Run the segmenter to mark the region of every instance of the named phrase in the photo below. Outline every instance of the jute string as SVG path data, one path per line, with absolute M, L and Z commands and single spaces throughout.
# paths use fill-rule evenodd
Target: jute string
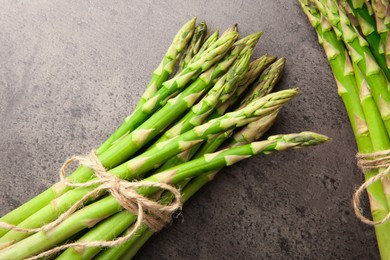
M 382 220 L 374 221 L 369 219 L 363 215 L 363 211 L 360 203 L 362 194 L 367 188 L 376 182 L 385 178 L 390 174 L 390 150 L 386 150 L 373 153 L 361 154 L 357 154 L 356 157 L 358 160 L 358 165 L 362 170 L 365 173 L 370 170 L 376 170 L 385 169 L 374 176 L 365 181 L 355 192 L 353 198 L 353 202 L 354 210 L 356 215 L 362 222 L 373 226 L 382 224 L 386 222 L 390 219 L 390 211 Z
M 137 220 L 128 234 L 111 241 L 76 242 L 63 245 L 51 249 L 28 259 L 36 259 L 48 256 L 61 251 L 70 247 L 114 247 L 126 242 L 134 235 L 143 223 L 156 232 L 162 229 L 165 225 L 171 221 L 172 214 L 181 208 L 182 204 L 180 191 L 173 186 L 163 183 L 158 183 L 145 181 L 129 182 L 121 179 L 108 173 L 97 157 L 93 150 L 88 156 L 73 156 L 66 161 L 61 168 L 60 173 L 61 182 L 67 186 L 72 187 L 89 187 L 97 185 L 97 187 L 86 194 L 70 208 L 55 220 L 38 228 L 21 228 L 4 222 L 0 222 L 0 227 L 3 228 L 21 232 L 33 233 L 51 230 L 68 218 L 76 211 L 89 199 L 97 196 L 107 189 L 123 208 L 136 215 L 137 215 Z M 93 180 L 85 183 L 71 183 L 66 179 L 67 173 L 67 168 L 76 161 L 93 170 L 97 180 Z M 174 200 L 169 205 L 164 205 L 138 194 L 136 190 L 143 187 L 152 187 L 171 192 L 174 196 Z

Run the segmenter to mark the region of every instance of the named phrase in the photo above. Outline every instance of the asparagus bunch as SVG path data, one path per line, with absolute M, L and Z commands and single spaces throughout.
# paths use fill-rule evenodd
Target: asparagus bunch
M 181 103 L 188 103 L 184 98 L 185 97 L 190 101 L 201 96 L 204 88 L 210 87 L 214 80 L 224 73 L 234 60 L 238 54 L 233 50 L 230 51 L 230 55 L 226 55 L 223 61 L 208 69 L 213 64 L 221 60 L 223 56 L 229 49 L 238 35 L 235 31 L 230 30 L 219 39 L 214 41 L 205 51 L 203 58 L 206 62 L 194 62 L 192 66 L 173 78 L 164 82 L 164 85 L 152 97 L 148 99 L 150 103 L 145 103 L 137 109 L 128 117 L 124 121 L 122 125 L 115 132 L 102 146 L 103 148 L 97 149 L 97 154 L 99 159 L 105 167 L 109 169 L 122 163 L 140 148 L 139 140 L 135 140 L 138 145 L 133 145 L 131 137 L 138 134 L 131 130 L 137 125 L 141 125 L 152 113 L 150 106 L 154 104 L 154 111 L 161 107 L 168 101 L 167 98 L 173 95 L 177 89 L 185 87 L 191 79 L 184 76 L 188 74 L 192 75 L 194 70 L 201 70 L 205 71 L 189 86 L 185 96 L 181 95 Z M 1 218 L 0 220 L 12 224 L 18 224 L 33 214 L 70 189 L 70 188 L 58 183 L 20 207 Z M 81 166 L 69 177 L 69 181 L 84 182 L 89 179 L 94 174 L 91 170 L 85 167 Z M 152 124 L 158 124 L 161 118 L 155 116 L 155 120 L 147 120 Z M 140 130 L 138 136 L 143 137 L 147 136 L 147 132 Z M 173 109 L 165 109 L 173 112 L 174 117 L 179 111 L 174 111 L 175 107 L 171 107 Z M 195 20 L 191 20 L 190 23 L 194 31 Z M 1 230 L 1 235 L 5 234 L 6 230 Z M 164 129 L 158 129 L 160 132 Z M 133 136 L 128 135 L 131 132 Z M 167 115 L 168 120 L 171 118 Z M 184 28 L 188 28 L 185 24 Z M 104 144 L 109 143 L 109 145 Z
M 315 0 L 310 1 L 300 0 L 301 5 L 311 24 L 317 31 L 319 42 L 323 46 L 338 86 L 338 92 L 344 103 L 355 137 L 359 153 L 370 153 L 390 149 L 389 131 L 390 107 L 389 90 L 388 69 L 385 62 L 384 49 L 380 42 L 379 35 L 373 14 L 370 1 L 357 1 L 353 0 L 339 3 L 335 1 Z M 383 179 L 381 182 L 377 182 L 370 186 L 367 191 L 369 196 L 372 216 L 375 222 L 384 219 L 390 209 L 390 186 L 387 179 Z M 390 222 L 375 226 L 379 250 L 383 259 L 390 259 Z M 374 169 L 365 173 L 364 177 L 368 179 L 378 174 L 378 170 Z M 355 22 L 351 19 L 356 18 Z
M 180 29 L 159 66 L 154 72 L 151 80 L 133 113 L 126 118 L 123 123 L 96 151 L 98 159 L 112 177 L 129 181 L 137 180 L 141 183 L 164 183 L 174 186 L 182 191 L 182 202 L 186 201 L 223 168 L 255 155 L 304 147 L 325 142 L 327 137 L 310 132 L 272 136 L 263 141 L 257 141 L 273 124 L 282 106 L 298 93 L 297 89 L 288 89 L 269 94 L 281 76 L 285 60 L 266 55 L 250 63 L 254 48 L 263 33 L 255 33 L 238 40 L 237 26 L 232 26 L 219 37 L 218 30 L 207 38 L 207 27 L 205 22 L 196 25 L 193 18 Z M 108 259 L 134 255 L 140 247 L 154 232 L 144 222 L 135 234 L 122 244 L 101 252 L 101 246 L 84 246 L 91 241 L 100 241 L 106 246 L 108 241 L 121 238 L 130 232 L 136 223 L 137 214 L 126 210 L 106 189 L 102 189 L 91 168 L 81 165 L 67 178 L 67 182 L 88 184 L 81 187 L 69 186 L 59 182 L 35 198 L 1 218 L 0 221 L 15 225 L 23 229 L 34 229 L 56 220 L 65 212 L 71 214 L 49 229 L 36 232 L 22 232 L 8 228 L 0 228 L 0 259 L 22 259 L 30 257 L 38 258 L 48 256 L 45 251 L 55 248 L 56 253 L 66 250 L 58 257 L 64 259 L 90 259 L 94 257 Z M 173 201 L 172 193 L 148 185 L 135 189 L 137 193 L 161 204 L 169 205 Z M 72 206 L 82 202 L 86 205 L 74 211 Z M 245 95 L 246 89 L 252 90 Z

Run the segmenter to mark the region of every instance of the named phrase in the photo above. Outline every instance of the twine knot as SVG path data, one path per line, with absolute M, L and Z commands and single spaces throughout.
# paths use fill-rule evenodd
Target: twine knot
M 168 184 L 143 181 L 131 182 L 123 180 L 107 172 L 106 170 L 97 157 L 93 150 L 89 155 L 85 157 L 75 156 L 67 160 L 62 167 L 60 175 L 62 181 L 65 185 L 73 187 L 86 187 L 96 185 L 101 185 L 93 191 L 98 192 L 103 189 L 108 190 L 123 208 L 137 215 L 140 208 L 148 214 L 144 214 L 142 222 L 148 225 L 149 228 L 156 232 L 162 229 L 165 225 L 171 221 L 171 215 L 181 208 L 181 194 L 177 189 Z M 92 181 L 85 183 L 71 183 L 66 180 L 66 171 L 69 165 L 76 161 L 93 170 L 97 179 L 96 181 Z M 168 205 L 164 205 L 138 194 L 137 189 L 151 187 L 169 191 L 175 196 L 175 200 Z
M 358 165 L 363 172 L 364 173 L 371 170 L 381 170 L 378 174 L 370 178 L 363 183 L 355 192 L 353 198 L 353 202 L 354 210 L 356 215 L 362 222 L 373 226 L 382 224 L 386 222 L 390 219 L 390 212 L 381 220 L 375 221 L 369 219 L 363 215 L 363 211 L 361 205 L 361 197 L 363 192 L 370 186 L 376 182 L 386 177 L 390 174 L 390 150 L 385 150 L 377 152 L 364 154 L 357 154 L 356 157 L 358 161 Z
M 62 166 L 60 172 L 61 181 L 64 185 L 75 188 L 80 187 L 97 187 L 86 194 L 64 213 L 52 222 L 38 228 L 21 228 L 4 222 L 0 222 L 0 227 L 16 231 L 32 233 L 49 230 L 57 226 L 79 209 L 89 198 L 96 198 L 105 191 L 109 191 L 123 208 L 137 216 L 137 220 L 127 235 L 108 241 L 75 242 L 63 245 L 51 249 L 29 259 L 36 259 L 48 256 L 70 247 L 110 247 L 117 246 L 129 240 L 137 231 L 143 223 L 155 232 L 161 230 L 166 224 L 170 223 L 173 214 L 182 207 L 181 194 L 179 190 L 172 186 L 165 183 L 159 183 L 147 181 L 137 181 L 131 182 L 123 180 L 107 172 L 93 150 L 88 156 L 74 156 L 68 159 Z M 66 179 L 68 167 L 76 161 L 92 170 L 97 178 L 96 180 L 92 180 L 84 183 L 74 183 L 70 182 Z M 171 192 L 174 196 L 174 200 L 170 203 L 165 205 L 141 195 L 137 191 L 143 188 L 156 188 L 156 190 L 163 190 Z

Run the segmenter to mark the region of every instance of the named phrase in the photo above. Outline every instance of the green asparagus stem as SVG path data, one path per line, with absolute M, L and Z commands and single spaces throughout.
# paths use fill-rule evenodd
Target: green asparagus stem
M 269 130 L 269 128 L 273 125 L 276 120 L 279 110 L 275 110 L 274 112 L 261 118 L 260 119 L 249 124 L 242 129 L 235 133 L 231 139 L 226 145 L 229 147 L 241 145 L 249 143 L 259 139 L 265 132 Z
M 178 32 L 174 38 L 172 43 L 168 49 L 163 59 L 157 69 L 153 72 L 153 76 L 139 102 L 137 108 L 143 105 L 148 99 L 152 97 L 173 72 L 176 64 L 180 59 L 181 55 L 183 51 L 187 46 L 191 39 L 194 33 L 195 27 L 196 18 L 194 18 L 186 23 Z M 105 145 L 100 146 L 101 151 L 105 150 Z M 108 143 L 107 148 L 108 148 L 111 143 Z
M 353 67 L 348 57 L 348 54 L 343 43 L 337 39 L 336 33 L 333 29 L 331 24 L 325 19 L 321 17 L 320 13 L 314 7 L 310 5 L 304 0 L 300 0 L 301 5 L 310 22 L 317 32 L 320 44 L 323 46 L 332 70 L 335 77 L 338 88 L 338 92 L 344 103 L 352 128 L 358 148 L 360 153 L 369 153 L 372 149 L 372 145 L 368 128 L 363 110 L 361 106 L 355 77 Z M 374 220 L 381 220 L 386 216 L 389 210 L 381 183 L 377 182 L 368 188 L 368 192 L 371 208 L 371 213 Z M 390 242 L 390 223 L 386 223 L 375 228 L 379 249 L 382 257 L 387 260 L 390 256 L 390 249 L 388 246 Z M 366 180 L 377 174 L 371 171 L 364 174 Z
M 243 94 L 250 84 L 252 84 L 261 73 L 272 63 L 276 60 L 276 57 L 265 55 L 261 57 L 250 63 L 248 70 L 244 77 L 240 79 L 236 90 L 231 98 L 221 104 L 217 104 L 217 106 L 213 113 L 209 117 L 209 119 L 213 119 L 222 116 L 229 107 L 233 107 L 236 102 L 242 94 Z
M 255 81 L 266 68 L 276 60 L 276 57 L 265 54 L 259 58 L 250 63 L 247 73 L 240 79 L 239 84 L 239 88 L 236 95 L 240 96 L 246 89 L 249 86 Z
M 380 114 L 377 108 L 370 92 L 369 92 L 366 79 L 363 74 L 357 66 L 354 63 L 353 66 L 357 83 L 357 88 L 360 95 L 360 99 L 361 103 L 365 116 L 367 124 L 370 134 L 372 145 L 372 152 L 390 149 L 390 141 L 386 131 L 386 129 L 381 119 Z
M 384 132 L 383 127 L 386 127 L 386 131 L 389 129 L 390 121 L 388 120 L 383 120 L 383 117 L 378 117 L 378 112 L 372 100 L 372 96 L 370 92 L 370 88 L 367 83 L 367 79 L 358 66 L 356 62 L 353 65 L 357 82 L 357 86 L 359 91 L 362 104 L 363 110 L 365 114 L 367 124 L 370 134 L 372 145 L 370 148 L 370 152 L 380 151 L 388 148 L 389 146 L 388 133 Z M 382 185 L 384 188 L 384 194 L 388 201 L 388 206 L 390 206 L 390 187 L 388 182 L 382 181 Z M 327 10 L 335 10 L 333 13 L 337 12 L 337 8 L 333 6 Z M 389 83 L 384 76 L 384 82 L 385 80 L 388 86 Z M 360 6 L 360 4 L 355 3 L 355 6 Z M 374 170 L 372 174 L 377 174 Z M 343 13 L 340 13 L 342 18 L 343 17 Z
M 140 112 L 145 118 L 150 117 L 150 118 L 131 132 L 121 139 L 120 143 L 115 143 L 108 151 L 117 155 L 118 158 L 118 152 L 123 155 L 120 161 L 124 161 L 137 151 L 144 145 L 151 140 L 177 118 L 190 108 L 213 84 L 217 78 L 225 73 L 236 59 L 244 46 L 240 44 L 236 44 L 227 55 L 226 53 L 238 35 L 235 32 L 225 33 L 225 36 L 229 36 L 227 41 L 228 45 L 225 45 L 222 53 L 217 55 L 225 56 L 221 61 L 200 75 L 195 82 L 194 82 L 175 98 L 170 99 L 166 105 L 156 112 L 154 108 L 149 107 L 149 102 L 145 103 L 143 110 Z M 174 83 L 170 88 L 178 87 L 184 82 L 179 78 L 177 79 L 178 83 Z M 192 66 L 192 62 L 183 72 L 182 74 Z M 98 158 L 104 161 L 104 153 Z M 214 43 L 218 45 L 220 40 L 225 38 L 222 37 Z M 204 57 L 197 61 L 203 63 Z M 160 101 L 163 95 L 157 96 Z M 154 101 L 152 106 L 156 106 Z M 127 152 L 122 152 L 124 148 Z M 107 168 L 111 168 L 109 164 Z M 162 86 L 164 87 L 167 82 Z M 215 57 L 211 57 L 213 60 Z
M 202 59 L 203 56 L 206 52 L 207 54 L 208 49 L 215 44 L 215 42 L 221 40 L 219 39 L 218 38 L 218 31 L 216 31 L 210 38 L 206 40 L 202 47 L 200 49 L 197 54 L 196 53 L 190 61 L 190 63 L 195 63 Z M 225 35 L 229 35 L 233 33 L 238 35 L 236 25 L 233 25 L 225 31 L 223 33 L 220 38 L 223 38 L 227 36 Z
M 324 136 L 309 132 L 304 132 L 299 134 L 279 135 L 270 137 L 265 141 L 253 143 L 229 149 L 212 154 L 207 154 L 200 158 L 183 164 L 164 172 L 159 173 L 144 180 L 174 184 L 186 179 L 197 176 L 205 172 L 211 171 L 225 166 L 229 166 L 242 160 L 258 154 L 267 154 L 272 152 L 298 148 L 319 144 L 329 140 Z M 95 219 L 92 213 L 97 213 L 90 210 L 88 215 L 82 215 L 93 205 L 89 205 L 75 213 L 58 226 L 50 231 L 50 235 L 43 232 L 35 234 L 0 252 L 0 258 L 7 259 L 22 259 L 31 256 L 48 249 L 63 241 L 67 237 L 75 230 L 75 226 L 82 226 L 84 229 L 88 223 L 90 225 Z M 148 196 L 156 192 L 156 188 L 146 187 L 137 191 L 144 196 Z M 93 204 L 96 204 L 108 200 L 113 197 L 108 197 Z
M 207 38 L 199 50 L 193 57 L 192 59 L 197 60 L 201 57 L 206 50 L 218 40 L 219 35 L 219 31 L 217 30 Z M 190 62 L 192 61 L 191 59 Z
M 226 34 L 209 47 L 205 52 L 203 57 L 196 62 L 191 64 L 178 76 L 165 83 L 155 96 L 138 109 L 126 120 L 122 126 L 128 131 L 132 131 L 134 127 L 139 125 L 149 117 L 157 108 L 165 103 L 170 94 L 184 87 L 190 78 L 206 70 L 187 90 L 186 94 L 181 95 L 181 103 L 183 103 L 183 97 L 187 98 L 188 105 L 195 101 L 202 93 L 201 89 L 211 86 L 213 80 L 224 73 L 235 59 L 233 51 L 225 57 L 223 61 L 216 65 L 211 69 L 207 69 L 221 59 L 229 49 L 238 35 L 234 31 Z M 23 205 L 4 216 L 0 220 L 12 224 L 18 224 L 45 206 L 54 199 L 60 196 L 70 189 L 70 188 L 58 183 Z M 139 131 L 122 137 L 118 140 L 107 150 L 99 155 L 99 159 L 105 167 L 109 169 L 121 163 L 131 156 L 135 149 L 139 149 L 142 139 L 133 138 L 133 136 L 146 136 Z M 83 182 L 88 180 L 93 173 L 86 167 L 80 166 L 68 179 L 75 182 Z M 0 228 L 0 235 L 3 235 L 8 231 Z M 239 44 L 235 48 L 241 48 Z M 171 105 L 175 105 L 173 100 Z M 134 142 L 137 145 L 133 146 Z M 193 93 L 189 89 L 192 89 Z
M 264 96 L 270 92 L 279 81 L 283 73 L 285 65 L 285 58 L 280 58 L 280 59 L 273 63 L 263 72 L 259 78 L 258 82 L 254 85 L 252 93 L 247 97 L 243 99 L 240 105 L 242 107 L 253 100 L 255 98 Z
M 152 169 L 173 156 L 184 151 L 205 140 L 211 136 L 238 127 L 245 125 L 253 121 L 258 117 L 262 115 L 266 115 L 279 108 L 298 93 L 297 89 L 288 89 L 270 94 L 263 98 L 255 100 L 246 107 L 237 111 L 229 113 L 219 118 L 212 120 L 189 131 L 183 134 L 158 145 L 153 149 L 151 149 L 136 157 L 110 170 L 110 173 L 122 179 L 131 180 L 138 177 Z M 33 228 L 38 227 L 55 219 L 63 212 L 97 186 L 96 185 L 88 188 L 77 188 L 69 191 L 22 222 L 17 226 L 25 228 Z M 13 243 L 25 238 L 31 234 L 10 231 L 0 239 L 0 243 L 5 244 Z M 110 215 L 116 213 L 117 205 L 113 208 L 107 208 L 115 211 L 109 214 L 101 208 L 101 217 Z
M 201 22 L 196 26 L 194 34 L 188 47 L 187 48 L 186 52 L 185 52 L 182 60 L 180 61 L 179 66 L 178 73 L 179 73 L 184 69 L 185 69 L 190 62 L 193 57 L 197 54 L 202 46 L 203 43 L 207 34 L 207 27 L 206 22 Z

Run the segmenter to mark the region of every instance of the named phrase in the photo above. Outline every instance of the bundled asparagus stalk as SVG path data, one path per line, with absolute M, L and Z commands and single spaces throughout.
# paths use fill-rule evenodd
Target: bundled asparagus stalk
M 370 1 L 351 1 L 339 3 L 335 1 L 316 0 L 310 1 L 300 0 L 301 5 L 310 22 L 317 32 L 320 44 L 323 46 L 336 80 L 339 94 L 344 102 L 355 137 L 359 152 L 364 154 L 383 151 L 390 149 L 389 131 L 390 107 L 389 88 L 390 84 L 386 75 L 388 75 L 388 69 L 385 65 L 384 49 L 380 42 L 377 29 L 378 27 L 373 16 Z M 371 213 L 374 221 L 381 221 L 389 214 L 390 204 L 390 184 L 386 176 L 380 181 L 374 183 L 367 189 L 371 207 Z M 375 227 L 379 250 L 382 258 L 390 259 L 390 223 L 386 222 Z M 364 177 L 368 180 L 384 169 L 372 169 L 365 172 Z M 356 16 L 357 28 L 348 17 L 348 13 Z
M 196 24 L 193 18 L 180 29 L 159 66 L 154 72 L 145 92 L 135 110 L 111 136 L 96 151 L 96 161 L 78 167 L 72 174 L 35 198 L 1 218 L 0 249 L 0 259 L 17 259 L 46 257 L 64 251 L 59 257 L 63 259 L 90 259 L 94 257 L 106 259 L 117 259 L 125 256 L 132 257 L 140 247 L 155 231 L 147 222 L 141 223 L 145 214 L 159 222 L 171 219 L 162 212 L 138 206 L 136 210 L 129 210 L 128 205 L 138 204 L 146 200 L 150 205 L 163 204 L 162 208 L 169 208 L 174 201 L 181 203 L 186 201 L 223 168 L 255 155 L 304 147 L 322 143 L 328 139 L 324 136 L 310 132 L 273 136 L 263 141 L 257 141 L 273 124 L 282 106 L 298 93 L 296 89 L 289 89 L 269 94 L 281 76 L 285 60 L 266 55 L 250 63 L 253 49 L 263 33 L 255 33 L 239 40 L 236 26 L 231 27 L 219 37 L 217 31 L 206 39 L 207 29 L 206 23 Z M 128 181 L 136 180 L 130 193 L 137 194 L 124 204 L 115 193 L 128 192 Z M 181 198 L 174 197 L 175 190 L 163 191 L 172 185 L 181 191 Z M 253 91 L 242 97 L 248 87 Z M 111 248 L 100 252 L 103 247 Z M 102 167 L 103 173 L 96 172 Z

